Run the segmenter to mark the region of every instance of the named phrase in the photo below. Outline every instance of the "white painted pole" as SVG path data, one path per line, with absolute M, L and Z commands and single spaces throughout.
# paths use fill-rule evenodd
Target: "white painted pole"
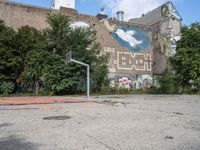
M 87 67 L 87 97 L 89 100 L 90 96 L 90 68 L 89 64 L 84 63 L 73 59 L 72 59 L 69 61 L 74 62 Z
M 87 96 L 88 100 L 90 96 L 90 67 L 91 66 L 87 65 Z

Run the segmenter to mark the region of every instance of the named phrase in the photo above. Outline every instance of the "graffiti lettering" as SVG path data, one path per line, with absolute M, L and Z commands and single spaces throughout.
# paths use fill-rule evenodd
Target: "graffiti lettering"
M 137 90 L 142 89 L 144 90 L 149 88 L 153 86 L 153 80 L 151 76 L 149 75 L 142 75 L 140 76 L 136 79 L 131 79 L 127 77 L 122 77 L 118 79 L 116 85 L 114 81 L 115 80 L 111 80 L 111 82 L 110 86 L 113 87 L 121 88 L 130 89 Z
M 119 52 L 117 53 L 118 63 L 118 69 L 127 70 L 131 70 L 146 71 L 144 70 L 151 71 L 152 69 L 152 61 L 151 56 L 150 54 L 140 53 L 135 53 L 123 52 Z
M 115 53 L 115 48 L 108 47 L 104 47 L 103 50 L 105 53 Z

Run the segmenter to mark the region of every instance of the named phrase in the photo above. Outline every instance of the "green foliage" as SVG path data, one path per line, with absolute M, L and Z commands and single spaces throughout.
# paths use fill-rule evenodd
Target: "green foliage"
M 39 51 L 31 51 L 27 54 L 26 61 L 25 60 L 26 65 L 24 70 L 22 74 L 23 79 L 26 84 L 29 83 L 29 84 L 32 83 L 34 84 L 35 94 L 38 95 L 40 90 L 39 83 L 41 77 L 42 79 L 43 73 L 44 68 L 45 70 L 45 62 L 44 62 L 46 58 L 44 57 L 48 54 L 45 53 L 45 51 L 41 51 L 37 50 Z
M 52 15 L 48 17 L 47 20 L 50 26 L 50 27 L 45 30 L 44 32 L 44 36 L 45 38 L 42 44 L 43 48 L 44 49 L 53 53 L 55 53 L 63 57 L 63 59 L 66 53 L 69 48 L 70 41 L 69 41 L 71 29 L 70 26 L 70 20 L 67 16 L 63 15 Z
M 100 90 L 102 86 L 107 83 L 107 66 L 108 56 L 100 56 L 100 45 L 96 41 L 96 32 L 89 28 L 74 28 L 70 26 L 70 19 L 64 15 L 53 15 L 46 18 L 50 26 L 43 31 L 38 31 L 37 29 L 27 26 L 21 27 L 16 33 L 12 28 L 6 27 L 2 21 L 0 23 L 0 83 L 4 83 L 1 91 L 7 95 L 13 90 L 9 81 L 16 82 L 17 87 L 21 89 L 25 92 L 34 92 L 35 95 L 42 94 L 62 94 L 82 92 L 86 90 L 86 68 L 75 63 L 65 64 L 65 55 L 70 49 L 72 52 L 73 58 L 91 65 L 91 84 L 92 82 L 91 90 L 96 91 Z
M 105 84 L 107 80 L 107 66 L 108 56 L 100 56 L 100 45 L 96 41 L 96 32 L 89 28 L 70 28 L 70 20 L 67 16 L 61 15 L 52 15 L 47 18 L 50 26 L 42 32 L 37 30 L 34 28 L 27 26 L 21 27 L 16 33 L 12 29 L 2 26 L 9 31 L 14 33 L 9 35 L 13 35 L 13 38 L 10 38 L 12 42 L 13 48 L 11 52 L 14 51 L 13 58 L 18 58 L 17 66 L 18 67 L 14 66 L 14 74 L 15 76 L 11 79 L 15 80 L 20 77 L 22 81 L 21 85 L 24 92 L 34 92 L 35 95 L 42 94 L 62 94 L 82 92 L 86 90 L 86 68 L 77 64 L 72 63 L 68 64 L 65 63 L 65 55 L 70 49 L 72 52 L 73 58 L 86 63 L 90 64 L 91 68 L 91 76 L 92 90 L 97 91 L 101 89 L 101 86 Z M 12 56 L 8 54 L 8 55 L 4 61 Z M 5 67 L 5 69 L 1 72 L 4 72 L 9 67 Z M 10 52 L 6 50 L 2 52 Z M 1 60 L 0 63 L 4 63 Z M 6 79 L 2 79 L 3 82 Z M 7 48 L 7 44 L 5 47 Z
M 177 78 L 175 74 L 171 72 L 169 72 L 161 76 L 157 76 L 156 79 L 157 80 L 159 81 L 160 86 L 158 90 L 160 90 L 157 92 L 166 93 L 177 93 L 181 90 L 179 82 L 180 82 Z
M 70 50 L 72 51 L 73 58 L 88 64 L 91 66 L 91 76 L 92 90 L 99 90 L 105 81 L 107 76 L 107 66 L 108 56 L 100 56 L 100 45 L 94 41 L 96 41 L 96 32 L 89 28 L 70 28 L 70 21 L 68 17 L 61 15 L 54 15 L 48 17 L 48 21 L 51 27 L 45 31 L 45 35 L 44 48 L 48 51 L 61 57 L 59 59 L 64 59 L 66 53 Z M 86 68 L 77 64 L 71 63 L 64 67 L 64 60 L 61 62 L 58 62 L 60 67 L 52 68 L 51 67 L 51 71 L 57 72 L 57 74 L 52 74 L 51 79 L 47 80 L 48 85 L 54 85 L 52 88 L 61 92 L 64 90 L 68 92 L 81 92 L 86 90 L 86 75 Z M 60 80 L 63 83 L 58 83 L 58 77 L 61 77 Z M 56 85 L 51 81 L 55 81 Z M 59 65 L 54 65 L 57 66 Z
M 18 52 L 21 59 L 22 60 L 20 68 L 22 72 L 25 66 L 25 59 L 27 55 L 27 53 L 33 50 L 35 50 L 40 49 L 41 45 L 39 45 L 42 40 L 43 40 L 43 36 L 41 32 L 32 27 L 26 26 L 22 26 L 18 31 L 15 36 L 15 47 L 17 51 Z
M 118 88 L 112 87 L 109 85 L 103 85 L 100 90 L 99 92 L 98 90 L 99 93 L 104 94 L 117 94 L 118 92 Z
M 11 82 L 3 82 L 0 86 L 0 90 L 3 94 L 3 96 L 8 96 L 12 91 L 13 93 L 14 86 L 15 85 Z
M 0 21 L 0 82 L 13 80 L 17 77 L 19 73 L 18 70 L 20 66 L 19 63 L 20 65 L 21 60 L 17 51 L 14 44 L 15 42 L 15 37 L 16 33 L 12 28 L 5 26 L 4 22 Z
M 56 94 L 56 92 L 60 92 L 60 91 L 69 87 L 69 83 L 66 83 L 67 79 L 66 80 L 67 75 L 69 78 L 69 72 L 65 72 L 67 67 L 64 62 L 64 61 L 59 55 L 51 53 L 47 51 L 43 50 L 37 50 L 35 51 L 30 51 L 27 56 L 26 59 L 26 65 L 25 69 L 23 73 L 23 77 L 25 82 L 24 84 L 34 84 L 35 95 L 36 94 L 37 95 L 42 92 L 47 92 L 52 94 Z M 39 84 L 42 83 L 42 85 Z
M 182 34 L 182 38 L 178 43 L 177 47 L 177 51 L 175 55 L 171 60 L 173 67 L 174 71 L 175 70 L 177 78 L 179 81 L 181 86 L 185 89 L 193 89 L 194 91 L 198 91 L 200 92 L 200 47 L 200 25 L 199 23 L 195 23 L 188 27 L 183 27 L 181 32 Z

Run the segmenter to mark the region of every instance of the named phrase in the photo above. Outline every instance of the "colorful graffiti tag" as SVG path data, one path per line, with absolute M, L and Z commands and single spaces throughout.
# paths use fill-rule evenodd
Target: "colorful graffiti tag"
M 110 86 L 112 87 L 123 88 L 131 90 L 132 88 L 132 90 L 147 89 L 151 87 L 152 87 L 153 83 L 153 78 L 149 75 L 142 75 L 138 76 L 136 79 L 132 79 L 128 77 L 122 77 L 115 81 L 117 81 L 115 84 L 114 80 L 111 80 L 111 82 Z
M 119 79 L 118 82 L 118 87 L 121 88 L 131 89 L 132 80 L 130 80 L 130 79 L 126 77 L 123 77 Z
M 132 26 L 118 25 L 117 24 L 115 31 L 112 32 L 112 36 L 118 41 L 118 43 L 124 47 L 128 48 L 130 51 L 135 52 L 148 52 L 150 48 L 150 40 L 146 32 L 143 30 L 137 27 Z
M 140 84 L 139 89 L 147 89 L 151 87 L 152 87 L 153 83 L 153 78 L 149 75 L 142 75 L 138 77 L 137 82 L 138 80 Z M 137 90 L 137 87 L 136 88 Z

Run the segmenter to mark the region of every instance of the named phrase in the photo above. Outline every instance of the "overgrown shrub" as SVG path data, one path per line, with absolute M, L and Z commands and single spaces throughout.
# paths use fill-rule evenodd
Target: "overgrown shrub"
M 14 84 L 11 82 L 3 82 L 0 87 L 0 91 L 2 92 L 4 96 L 8 96 L 9 94 L 13 92 L 14 88 Z
M 101 91 L 98 91 L 102 94 L 117 94 L 118 89 L 114 87 L 112 87 L 109 85 L 104 85 L 101 87 Z
M 165 93 L 179 93 L 181 90 L 179 82 L 176 76 L 176 75 L 171 72 L 169 72 L 161 76 L 158 76 L 157 79 L 160 85 L 159 89 L 158 87 L 158 92 Z
M 200 60 L 199 62 L 200 56 L 200 23 L 195 23 L 188 26 L 184 26 L 181 31 L 182 37 L 180 41 L 178 41 L 177 46 L 176 53 L 171 59 L 171 63 L 175 72 L 179 82 L 183 89 L 188 92 L 188 90 L 194 92 L 199 92 L 200 94 Z

